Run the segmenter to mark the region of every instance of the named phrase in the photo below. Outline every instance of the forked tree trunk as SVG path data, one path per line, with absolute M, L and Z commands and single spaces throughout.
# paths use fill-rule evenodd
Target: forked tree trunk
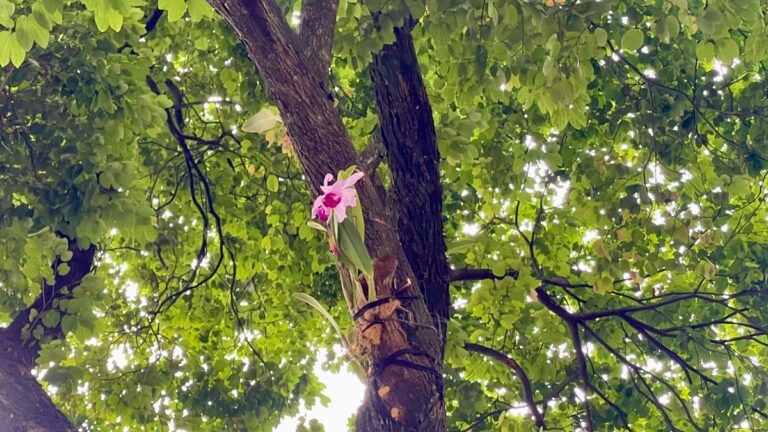
M 377 262 L 375 273 L 378 303 L 376 307 L 363 307 L 356 324 L 356 337 L 369 368 L 368 386 L 363 404 L 358 411 L 356 426 L 362 432 L 411 431 L 442 431 L 446 429 L 442 376 L 442 356 L 444 341 L 444 325 L 447 313 L 447 277 L 445 271 L 435 276 L 430 271 L 441 266 L 429 261 L 416 264 L 411 260 L 426 248 L 424 244 L 410 246 L 410 242 L 424 242 L 434 238 L 435 222 L 427 227 L 428 236 L 418 234 L 420 227 L 398 230 L 398 220 L 403 223 L 421 199 L 438 197 L 437 202 L 429 204 L 428 212 L 440 211 L 441 200 L 439 184 L 424 188 L 403 207 L 390 208 L 384 188 L 374 172 L 368 172 L 357 185 L 366 223 L 366 245 L 370 254 Z M 230 23 L 243 43 L 276 104 L 286 125 L 311 190 L 317 195 L 326 173 L 334 173 L 360 162 L 330 94 L 325 90 L 326 77 L 316 75 L 321 70 L 301 47 L 299 36 L 291 30 L 274 0 L 209 0 L 215 9 Z M 395 102 L 421 100 L 422 111 L 409 129 L 398 131 L 397 114 L 380 103 L 381 123 L 385 145 L 397 156 L 391 162 L 408 164 L 415 159 L 419 164 L 414 169 L 433 175 L 437 173 L 436 150 L 393 148 L 401 138 L 407 138 L 404 144 L 417 143 L 434 146 L 434 131 L 422 84 L 419 78 L 416 82 L 407 83 L 403 92 L 393 89 L 377 91 L 377 96 L 391 95 Z M 411 48 L 405 57 L 413 54 L 409 36 L 391 48 L 392 57 L 381 56 L 381 86 L 401 85 L 401 79 L 412 80 L 419 76 L 415 58 L 398 64 L 401 47 Z M 432 129 L 430 138 L 413 134 L 425 118 Z M 441 225 L 434 249 L 445 260 Z M 395 179 L 394 195 L 405 192 Z M 392 170 L 395 175 L 409 171 L 410 166 Z M 399 178 L 409 183 L 415 179 L 413 175 Z M 330 8 L 335 0 L 306 0 L 316 2 L 326 1 Z M 410 247 L 402 247 L 400 235 Z M 414 158 L 407 155 L 408 151 L 415 151 Z M 421 161 L 426 154 L 431 160 Z

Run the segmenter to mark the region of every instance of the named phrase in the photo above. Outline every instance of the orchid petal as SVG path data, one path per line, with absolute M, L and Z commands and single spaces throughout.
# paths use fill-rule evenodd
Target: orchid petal
M 333 209 L 333 211 L 336 215 L 338 223 L 342 223 L 347 217 L 346 212 L 346 206 L 342 205 L 340 205 Z
M 357 205 L 357 194 L 355 189 L 343 189 L 341 196 L 341 201 L 339 205 L 345 207 L 353 207 Z
M 355 173 L 344 179 L 337 182 L 337 184 L 340 183 L 343 188 L 349 188 L 355 185 L 364 175 L 364 173 L 360 171 L 356 171 Z
M 317 218 L 323 221 L 326 221 L 328 217 L 328 211 L 323 205 L 323 201 L 324 195 L 319 195 L 315 200 L 311 212 L 312 218 Z
M 320 187 L 321 189 L 324 193 L 328 193 L 338 182 L 336 182 L 332 185 L 329 186 L 329 182 L 333 181 L 334 177 L 332 174 L 328 173 L 325 177 L 323 186 Z

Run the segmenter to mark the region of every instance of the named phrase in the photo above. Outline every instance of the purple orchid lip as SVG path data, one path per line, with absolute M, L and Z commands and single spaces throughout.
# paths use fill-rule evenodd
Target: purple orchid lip
M 324 195 L 323 201 L 322 201 L 324 206 L 330 208 L 334 208 L 338 206 L 342 199 L 342 197 L 334 192 L 330 192 L 330 193 Z

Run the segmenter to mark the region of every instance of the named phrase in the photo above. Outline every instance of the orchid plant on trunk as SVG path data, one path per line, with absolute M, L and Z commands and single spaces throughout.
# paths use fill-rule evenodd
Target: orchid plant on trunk
M 356 166 L 352 166 L 347 169 L 339 172 L 334 182 L 334 176 L 330 173 L 325 176 L 324 183 L 320 189 L 324 192 L 315 199 L 312 209 L 312 218 L 317 219 L 323 223 L 310 222 L 310 226 L 326 232 L 332 253 L 336 256 L 342 266 L 350 275 L 349 279 L 342 277 L 342 288 L 346 298 L 356 300 L 350 304 L 359 305 L 366 300 L 370 302 L 376 299 L 375 287 L 372 261 L 364 243 L 365 233 L 363 214 L 357 195 L 355 184 L 364 176 L 363 172 L 357 170 Z M 361 273 L 365 280 L 365 288 L 360 282 Z

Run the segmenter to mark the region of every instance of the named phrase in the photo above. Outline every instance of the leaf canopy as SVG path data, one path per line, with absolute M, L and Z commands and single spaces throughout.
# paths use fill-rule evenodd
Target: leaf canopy
M 392 28 L 409 15 L 418 20 L 413 36 L 434 115 L 442 161 L 446 236 L 452 268 L 486 268 L 499 277 L 516 268 L 517 277 L 455 284 L 446 355 L 446 401 L 451 426 L 459 430 L 534 430 L 530 418 L 521 409 L 521 382 L 503 365 L 465 351 L 464 342 L 482 343 L 514 357 L 532 380 L 535 401 L 546 401 L 547 426 L 573 431 L 585 412 L 569 326 L 544 306 L 536 291 L 544 278 L 565 278 L 557 302 L 572 313 L 639 308 L 668 300 L 662 307 L 591 318 L 581 326 L 590 375 L 592 414 L 597 430 L 613 430 L 629 423 L 635 430 L 766 429 L 766 351 L 768 236 L 766 204 L 768 11 L 760 0 L 585 1 L 409 0 L 400 2 L 340 0 L 333 53 L 331 91 L 355 144 L 362 150 L 378 123 L 368 68 L 373 53 L 394 40 Z M 188 430 L 271 430 L 282 418 L 323 399 L 322 386 L 311 372 L 317 349 L 341 343 L 329 320 L 292 296 L 307 291 L 344 329 L 351 324 L 324 235 L 307 226 L 312 199 L 267 94 L 237 37 L 203 0 L 0 0 L 0 287 L 0 321 L 8 323 L 38 295 L 40 283 L 70 271 L 66 237 L 99 247 L 96 269 L 55 308 L 38 318 L 46 328 L 60 325 L 67 338 L 44 343 L 36 372 L 63 411 L 85 430 L 156 430 L 158 423 Z M 279 3 L 291 25 L 298 25 L 299 1 Z M 342 358 L 330 360 L 333 369 L 345 366 Z

